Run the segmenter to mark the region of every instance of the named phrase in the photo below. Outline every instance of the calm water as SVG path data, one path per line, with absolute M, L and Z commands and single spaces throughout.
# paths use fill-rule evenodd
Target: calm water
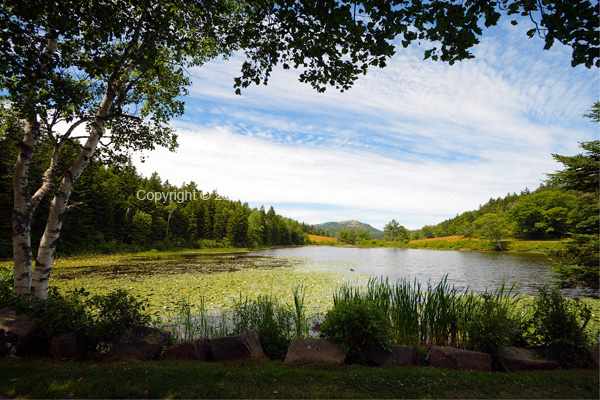
M 319 246 L 275 249 L 257 251 L 249 254 L 259 256 L 300 258 L 303 262 L 296 268 L 342 272 L 348 272 L 353 269 L 354 273 L 378 277 L 387 276 L 392 281 L 402 278 L 416 279 L 424 285 L 430 278 L 434 284 L 438 282 L 447 274 L 449 282 L 457 286 L 466 287 L 478 292 L 499 287 L 505 281 L 509 287 L 514 284 L 519 293 L 536 293 L 539 286 L 553 283 L 551 272 L 552 265 L 550 260 L 543 254 L 495 252 L 474 252 L 379 248 L 350 248 Z M 574 296 L 582 294 L 573 290 L 567 290 L 564 294 Z

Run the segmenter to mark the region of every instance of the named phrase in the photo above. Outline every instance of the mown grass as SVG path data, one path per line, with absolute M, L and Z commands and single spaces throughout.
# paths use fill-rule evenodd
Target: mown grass
M 514 373 L 502 373 L 446 370 L 431 368 L 405 368 L 397 367 L 379 368 L 356 366 L 313 365 L 301 367 L 289 367 L 280 362 L 249 361 L 226 364 L 190 362 L 128 362 L 106 363 L 52 361 L 6 358 L 0 361 L 0 397 L 9 398 L 595 398 L 599 397 L 599 379 L 597 370 L 566 370 Z
M 316 244 L 327 244 L 336 243 L 337 239 L 333 237 L 331 237 L 316 235 L 309 234 L 309 239 Z
M 406 242 L 392 242 L 379 239 L 361 240 L 356 246 L 363 248 L 379 248 L 383 247 L 392 248 L 419 249 L 448 250 L 479 251 L 497 251 L 496 245 L 492 241 L 475 238 L 468 238 L 460 236 L 449 236 L 444 237 L 414 240 Z M 547 253 L 548 251 L 557 249 L 564 245 L 564 241 L 546 241 L 542 240 L 536 241 L 516 239 L 506 239 L 502 241 L 502 246 L 505 251 L 520 252 L 528 252 Z M 346 243 L 334 242 L 326 243 L 320 242 L 316 244 L 324 244 L 334 246 L 351 246 Z
M 482 240 L 474 238 L 463 238 L 454 236 L 446 238 L 439 238 L 411 241 L 409 243 L 403 244 L 399 247 L 418 249 L 453 250 L 496 251 L 496 245 L 488 240 Z M 502 242 L 502 247 L 508 251 L 521 252 L 535 252 L 544 253 L 558 248 L 564 244 L 560 241 L 534 241 L 515 239 L 505 239 Z

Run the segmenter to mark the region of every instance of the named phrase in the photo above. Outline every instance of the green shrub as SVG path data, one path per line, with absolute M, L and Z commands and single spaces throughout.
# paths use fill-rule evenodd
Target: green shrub
M 206 239 L 201 239 L 197 241 L 197 247 L 201 249 L 220 248 L 226 247 L 225 246 L 225 245 L 219 241 Z
M 546 287 L 542 287 L 538 296 L 534 298 L 532 306 L 533 312 L 529 324 L 529 343 L 536 348 L 545 356 L 557 360 L 564 366 L 579 366 L 580 361 L 589 357 L 587 347 L 590 343 L 590 339 L 586 333 L 585 328 L 591 317 L 591 309 L 578 299 L 572 300 L 564 298 L 558 289 L 550 290 Z
M 14 276 L 12 270 L 7 267 L 5 268 L 0 268 L 0 308 L 3 308 L 9 306 L 13 296 Z
M 265 354 L 272 359 L 284 360 L 285 356 L 295 330 L 294 323 L 294 312 L 290 307 L 279 304 L 278 300 L 272 296 L 262 295 L 252 300 L 246 297 L 244 300 L 241 299 L 234 304 L 234 332 L 238 334 L 246 330 L 254 329 L 258 331 Z
M 127 251 L 127 246 L 120 241 L 112 240 L 107 242 L 100 242 L 96 247 L 95 245 L 95 249 L 98 253 L 105 254 L 113 254 L 122 253 Z
M 485 292 L 477 298 L 473 312 L 472 318 L 467 326 L 468 334 L 468 347 L 473 350 L 484 352 L 494 355 L 498 354 L 500 347 L 511 344 L 511 341 L 518 329 L 518 323 L 513 316 L 514 304 L 516 301 L 507 296 L 500 296 Z
M 335 302 L 334 307 L 326 313 L 321 329 L 321 337 L 339 343 L 347 354 L 347 361 L 363 363 L 366 361 L 362 351 L 368 346 L 379 348 L 387 348 L 392 334 L 390 318 L 384 308 L 374 300 L 370 300 L 359 296 L 351 298 L 342 298 Z
M 22 313 L 33 315 L 42 329 L 45 336 L 50 337 L 72 332 L 76 333 L 86 341 L 90 351 L 99 351 L 106 347 L 115 340 L 128 324 L 149 324 L 150 316 L 145 313 L 146 302 L 138 299 L 133 295 L 121 289 L 102 295 L 91 296 L 82 288 L 69 291 L 64 294 L 60 293 L 56 287 L 50 287 L 47 299 L 44 301 L 27 296 L 19 298 L 19 303 L 16 308 Z
M 45 334 L 50 337 L 72 332 L 76 333 L 83 336 L 88 336 L 91 332 L 93 325 L 93 320 L 89 306 L 89 293 L 82 288 L 69 291 L 62 295 L 56 287 L 50 287 L 46 301 L 37 300 L 38 304 L 33 305 L 36 309 L 35 314 Z
M 92 335 L 94 342 L 99 344 L 106 343 L 110 343 L 125 329 L 128 324 L 148 325 L 151 320 L 150 314 L 146 313 L 147 301 L 138 299 L 137 297 L 122 289 L 118 289 L 106 294 L 94 296 L 90 301 L 90 306 L 93 307 L 93 313 L 94 323 Z
M 0 307 L 10 306 L 19 314 L 31 315 L 42 330 L 42 335 L 46 337 L 58 336 L 62 334 L 74 332 L 86 342 L 90 351 L 98 351 L 112 343 L 128 324 L 147 325 L 151 319 L 150 315 L 145 312 L 147 302 L 139 299 L 126 291 L 121 289 L 102 295 L 90 296 L 84 288 L 76 289 L 62 293 L 54 286 L 49 287 L 47 299 L 42 300 L 30 295 L 16 296 L 12 295 L 12 278 L 11 274 L 0 271 Z

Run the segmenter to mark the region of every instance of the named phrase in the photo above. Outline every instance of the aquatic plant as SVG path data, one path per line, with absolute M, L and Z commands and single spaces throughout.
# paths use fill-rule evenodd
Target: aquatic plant
M 233 314 L 234 332 L 237 334 L 247 330 L 253 329 L 258 331 L 265 354 L 272 359 L 284 359 L 292 337 L 295 331 L 294 322 L 294 311 L 288 306 L 284 304 L 280 304 L 279 300 L 271 295 L 260 295 L 257 299 L 243 298 L 240 294 L 240 299 L 234 306 Z
M 376 306 L 386 314 L 391 324 L 391 343 L 415 347 L 426 346 L 450 346 L 495 351 L 500 346 L 505 344 L 514 336 L 519 324 L 518 316 L 515 311 L 520 298 L 512 295 L 512 288 L 507 291 L 504 285 L 496 290 L 480 294 L 449 284 L 445 275 L 440 282 L 434 285 L 429 280 L 425 288 L 416 280 L 399 279 L 394 285 L 386 278 L 371 278 L 364 289 L 347 284 L 342 285 L 334 296 L 334 308 L 339 304 L 365 301 Z M 490 343 L 497 339 L 498 345 Z M 365 319 L 364 324 L 369 324 Z
M 303 284 L 295 287 L 292 291 L 294 306 L 294 316 L 295 336 L 302 338 L 307 338 L 310 332 L 309 323 L 306 312 L 305 301 L 305 292 L 306 288 Z
M 198 298 L 197 304 L 193 304 L 190 296 L 179 299 L 177 308 L 173 311 L 168 313 L 162 318 L 155 321 L 154 325 L 163 329 L 170 331 L 175 340 L 182 341 L 200 338 L 213 338 L 227 336 L 233 332 L 229 316 L 226 312 L 217 313 L 208 311 L 205 305 L 205 300 L 202 296 Z

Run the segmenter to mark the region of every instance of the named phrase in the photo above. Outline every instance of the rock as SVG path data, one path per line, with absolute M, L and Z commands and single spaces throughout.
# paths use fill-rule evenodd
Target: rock
M 211 343 L 210 339 L 204 338 L 200 338 L 202 339 L 190 340 L 175 344 L 175 345 L 166 349 L 161 356 L 161 360 L 183 360 L 206 361 L 212 360 Z
M 448 347 L 441 347 L 435 346 L 430 349 L 426 360 L 427 364 L 433 367 L 464 370 L 473 370 L 492 371 L 492 358 L 489 354 L 466 350 L 459 349 Z
M 88 350 L 86 343 L 74 333 L 68 333 L 57 337 L 53 337 L 51 340 L 48 352 L 49 357 L 56 358 L 62 358 L 78 360 L 82 360 L 86 358 Z
M 550 370 L 559 368 L 559 363 L 555 361 L 550 361 L 543 358 L 536 357 L 536 353 L 530 350 L 514 347 L 502 347 L 499 352 L 499 361 L 503 370 L 511 372 L 512 371 Z
M 163 348 L 169 344 L 170 333 L 156 328 L 137 325 L 130 325 L 115 342 L 108 352 L 108 357 L 113 358 L 131 358 L 145 360 L 152 360 L 158 358 Z
M 11 308 L 4 308 L 0 310 L 0 355 L 18 355 L 29 354 L 35 351 L 39 347 L 41 330 L 34 324 L 28 316 L 24 315 L 17 315 Z
M 266 358 L 260 340 L 258 332 L 255 330 L 250 330 L 234 336 L 218 338 L 212 340 L 211 345 L 213 357 L 214 361 L 226 361 L 239 359 L 256 358 Z
M 286 357 L 284 362 L 287 364 L 301 364 L 311 362 L 323 362 L 341 364 L 345 363 L 346 354 L 340 345 L 325 339 L 312 338 L 308 339 L 298 338 L 293 338 L 287 352 Z
M 368 361 L 380 366 L 386 366 L 390 365 L 399 366 L 405 366 L 418 365 L 420 362 L 420 353 L 415 349 L 407 346 L 395 345 L 391 345 L 389 350 L 376 348 L 372 347 L 368 347 L 364 350 L 364 354 Z

